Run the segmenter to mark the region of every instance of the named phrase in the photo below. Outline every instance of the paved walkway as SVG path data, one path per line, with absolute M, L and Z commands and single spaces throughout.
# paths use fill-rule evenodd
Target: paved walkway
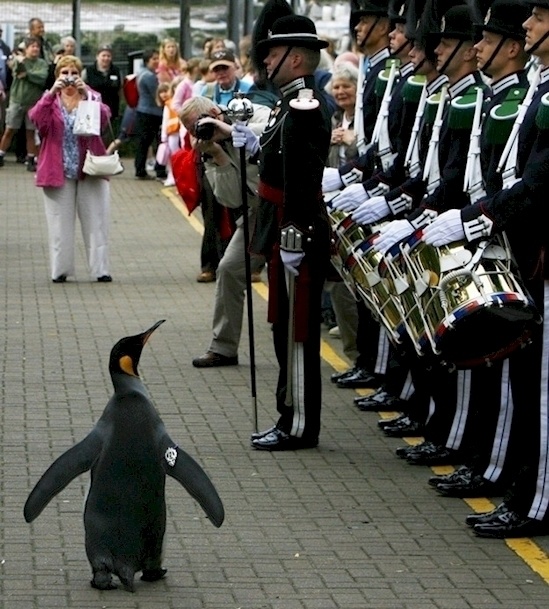
M 319 449 L 292 453 L 271 454 L 251 451 L 248 444 L 253 425 L 247 338 L 243 338 L 239 367 L 209 370 L 193 369 L 191 358 L 202 353 L 209 343 L 214 284 L 196 284 L 200 238 L 198 221 L 188 218 L 176 194 L 156 183 L 135 182 L 129 160 L 127 173 L 112 179 L 112 284 L 98 284 L 87 276 L 82 249 L 78 253 L 78 280 L 57 286 L 49 280 L 45 222 L 40 190 L 34 187 L 33 177 L 9 158 L 0 173 L 0 421 L 0 607 L 7 609 L 93 608 L 148 609 L 546 609 L 549 602 L 549 538 L 510 542 L 476 539 L 464 524 L 464 516 L 473 509 L 485 509 L 488 502 L 439 498 L 427 484 L 431 469 L 409 465 L 396 458 L 393 450 L 403 442 L 383 437 L 376 428 L 376 414 L 361 413 L 351 405 L 354 392 L 335 388 L 328 380 L 333 368 L 346 366 L 338 354 L 338 340 L 325 337 L 323 432 Z M 135 595 L 121 590 L 100 592 L 89 587 L 90 572 L 84 549 L 81 510 L 89 477 L 81 476 L 56 497 L 32 525 L 25 524 L 21 510 L 29 491 L 52 460 L 86 435 L 101 413 L 112 389 L 107 367 L 109 352 L 116 339 L 145 330 L 161 317 L 167 320 L 144 350 L 139 370 L 171 435 L 207 469 L 225 503 L 227 518 L 221 529 L 215 529 L 187 493 L 170 478 L 167 484 L 168 522 L 165 554 L 166 580 L 153 584 L 137 582 Z M 276 370 L 262 289 L 254 292 L 259 427 L 270 426 L 274 416 L 273 393 Z

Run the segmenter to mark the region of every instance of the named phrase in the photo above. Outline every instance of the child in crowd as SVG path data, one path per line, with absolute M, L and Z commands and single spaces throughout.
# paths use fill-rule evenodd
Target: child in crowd
M 167 177 L 163 184 L 166 186 L 171 186 L 175 185 L 170 156 L 181 147 L 180 130 L 180 122 L 177 112 L 173 106 L 174 83 L 160 83 L 158 87 L 156 96 L 158 105 L 163 107 L 163 115 L 161 127 L 161 151 L 165 148 L 164 158 L 157 159 L 158 163 L 166 165 Z

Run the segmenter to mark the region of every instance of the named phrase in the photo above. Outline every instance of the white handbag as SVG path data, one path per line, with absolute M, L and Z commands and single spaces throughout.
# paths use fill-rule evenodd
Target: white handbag
M 74 134 L 84 136 L 99 136 L 101 133 L 101 124 L 100 109 L 101 107 L 99 101 L 89 99 L 87 100 L 82 100 L 78 103 L 74 126 L 73 129 Z
M 86 175 L 93 176 L 112 176 L 120 174 L 124 171 L 124 167 L 121 162 L 117 151 L 109 155 L 94 155 L 87 149 L 85 161 L 83 167 L 83 171 Z

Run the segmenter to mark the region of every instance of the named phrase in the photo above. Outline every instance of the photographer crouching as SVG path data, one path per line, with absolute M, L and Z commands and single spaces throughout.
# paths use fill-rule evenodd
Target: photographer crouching
M 218 265 L 211 342 L 206 352 L 192 361 L 194 367 L 203 368 L 238 365 L 238 350 L 242 328 L 246 285 L 245 246 L 242 212 L 242 187 L 240 177 L 240 163 L 239 150 L 233 147 L 231 136 L 233 128 L 223 108 L 205 97 L 194 97 L 184 102 L 179 115 L 182 123 L 192 137 L 192 145 L 200 151 L 206 180 L 218 202 L 235 213 L 236 229 Z M 258 165 L 246 164 L 249 227 L 252 231 L 255 223 L 258 200 L 256 194 L 258 183 Z M 262 134 L 271 110 L 265 106 L 252 104 L 253 113 L 247 125 L 258 135 Z M 253 255 L 251 259 L 251 272 L 256 272 L 265 265 L 263 256 Z M 205 230 L 207 220 L 204 216 Z

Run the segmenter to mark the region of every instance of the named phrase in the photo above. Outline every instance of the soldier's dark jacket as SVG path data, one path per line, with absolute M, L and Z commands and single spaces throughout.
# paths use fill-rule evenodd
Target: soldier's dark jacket
M 326 209 L 321 192 L 322 177 L 329 149 L 331 136 L 331 115 L 324 97 L 315 86 L 314 76 L 299 77 L 281 88 L 282 97 L 272 110 L 269 120 L 261 138 L 261 150 L 258 163 L 260 180 L 258 192 L 260 200 L 255 230 L 252 241 L 252 251 L 263 254 L 269 258 L 273 247 L 280 240 L 280 229 L 291 224 L 298 228 L 304 235 L 304 249 L 306 253 L 312 248 L 329 248 L 329 226 Z M 305 110 L 291 108 L 290 102 L 297 98 L 301 89 L 311 89 L 315 98 L 320 104 L 317 109 Z

